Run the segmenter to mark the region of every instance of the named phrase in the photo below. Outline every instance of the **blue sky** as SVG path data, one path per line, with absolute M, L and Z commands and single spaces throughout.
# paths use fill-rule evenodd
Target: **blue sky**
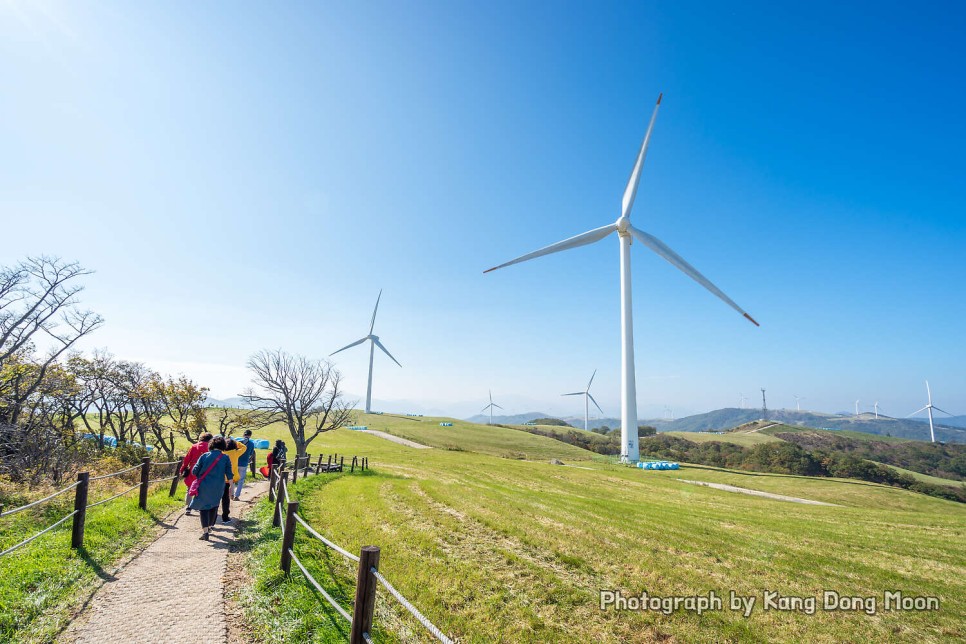
M 171 373 L 185 372 L 227 398 L 246 385 L 246 356 L 265 346 L 321 357 L 365 334 L 377 292 L 385 289 L 376 331 L 404 368 L 377 356 L 374 395 L 387 409 L 433 408 L 464 416 L 483 406 L 489 388 L 510 412 L 581 413 L 580 401 L 558 394 L 579 389 L 598 368 L 593 391 L 609 416 L 619 413 L 619 297 L 617 238 L 482 276 L 482 269 L 616 219 L 625 183 L 658 92 L 665 94 L 631 220 L 682 254 L 763 324 L 759 330 L 637 243 L 632 264 L 640 416 L 661 416 L 665 404 L 680 415 L 730 405 L 766 386 L 771 407 L 792 407 L 797 393 L 806 407 L 833 412 L 879 401 L 886 413 L 903 416 L 924 404 L 924 379 L 929 378 L 939 407 L 966 414 L 966 345 L 963 341 L 966 221 L 962 4 L 810 3 L 793 9 L 778 3 L 166 3 L 77 3 L 0 1 L 0 211 L 3 220 L 0 264 L 41 252 L 78 260 L 95 271 L 84 300 L 108 322 L 89 343 Z M 361 348 L 336 355 L 350 392 L 364 396 L 367 357 Z

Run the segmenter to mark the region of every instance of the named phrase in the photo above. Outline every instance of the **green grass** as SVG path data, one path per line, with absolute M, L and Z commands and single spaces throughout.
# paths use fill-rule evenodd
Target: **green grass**
M 663 432 L 660 434 L 685 439 L 696 443 L 713 442 L 723 442 L 730 443 L 745 447 L 752 447 L 762 443 L 782 441 L 780 439 L 765 433 L 757 432 L 753 433 L 741 432 L 730 432 L 721 434 L 717 434 L 702 432 Z
M 552 438 L 530 434 L 524 431 L 505 427 L 480 425 L 449 418 L 397 416 L 357 413 L 354 422 L 358 425 L 365 425 L 374 430 L 379 430 L 426 445 L 445 450 L 473 452 L 512 459 L 545 460 L 556 458 L 563 460 L 588 460 L 594 457 L 593 453 L 578 447 L 565 444 Z M 453 427 L 441 427 L 439 422 L 453 422 Z M 556 426 L 555 430 L 569 430 Z
M 369 455 L 373 472 L 300 481 L 304 513 L 316 528 L 354 553 L 367 543 L 382 547 L 381 571 L 443 631 L 465 642 L 548 641 L 935 641 L 962 639 L 966 634 L 966 509 L 962 505 L 890 487 L 856 481 L 734 472 L 684 465 L 680 471 L 644 471 L 589 460 L 576 467 L 551 466 L 543 460 L 566 444 L 514 449 L 535 455 L 533 462 L 498 457 L 511 437 L 468 423 L 441 429 L 433 418 L 401 430 L 406 420 L 380 417 L 365 424 L 422 442 L 442 444 L 447 431 L 458 433 L 452 440 L 466 451 L 416 450 L 343 429 L 321 436 L 310 451 Z M 597 591 L 603 587 L 662 595 L 736 592 L 760 597 L 765 589 L 792 595 L 819 596 L 826 587 L 850 595 L 878 595 L 889 589 L 942 598 L 939 612 L 890 612 L 872 616 L 854 612 L 784 613 L 756 610 L 749 618 L 730 612 L 660 614 L 600 611 Z M 269 569 L 278 548 L 263 540 L 264 558 L 253 555 L 258 581 L 251 600 L 278 611 L 275 627 L 297 625 L 300 641 L 332 641 L 321 604 L 305 602 L 298 611 L 284 608 L 289 586 Z M 838 504 L 844 507 L 804 506 L 684 484 L 678 478 L 716 482 Z M 419 628 L 380 593 L 382 642 L 421 637 Z M 313 569 L 328 588 L 352 583 L 352 568 L 328 563 L 321 551 Z M 265 437 L 281 436 L 281 428 L 271 428 Z M 473 446 L 492 453 L 470 453 Z
M 912 439 L 897 437 L 847 430 L 826 430 L 808 427 L 801 427 L 785 425 L 782 424 L 762 430 L 762 434 L 772 435 L 780 433 L 813 433 L 857 440 L 866 441 L 874 441 L 890 443 L 899 443 L 912 441 Z
M 962 485 L 966 485 L 966 482 L 958 481 L 952 479 L 937 477 L 913 471 L 897 466 L 875 461 L 870 461 L 880 465 L 891 468 L 903 474 L 907 474 L 920 481 L 936 485 L 945 486 L 957 487 Z
M 172 499 L 168 497 L 167 484 L 156 484 L 148 499 L 148 512 L 140 510 L 137 504 L 137 490 L 115 500 L 89 510 L 86 517 L 84 549 L 76 550 L 70 548 L 71 519 L 59 527 L 0 559 L 0 642 L 49 642 L 65 627 L 75 606 L 89 594 L 100 577 L 108 575 L 111 567 L 131 549 L 154 534 L 158 521 L 183 501 L 183 497 Z M 0 519 L 0 551 L 38 532 L 73 510 L 73 492 L 68 492 L 42 506 Z M 110 496 L 107 486 L 91 483 L 90 502 Z

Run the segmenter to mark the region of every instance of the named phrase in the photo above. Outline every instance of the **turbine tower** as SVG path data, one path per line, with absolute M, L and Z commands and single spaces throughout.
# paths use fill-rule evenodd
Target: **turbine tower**
M 792 396 L 795 398 L 796 402 L 796 409 L 799 413 L 801 411 L 800 406 L 800 400 L 804 399 L 804 398 L 797 395 Z
M 620 216 L 615 222 L 572 237 L 486 270 L 484 273 L 546 255 L 590 244 L 601 240 L 617 231 L 620 251 L 621 333 L 622 390 L 621 419 L 621 462 L 635 462 L 639 460 L 632 311 L 630 249 L 633 238 L 669 262 L 710 291 L 757 326 L 757 322 L 747 313 L 685 260 L 655 237 L 631 225 L 630 217 L 640 180 L 641 173 L 662 97 L 659 96 L 623 195 Z
M 767 409 L 765 393 L 766 390 L 763 388 L 761 389 L 763 402 L 762 405 L 762 421 L 767 420 Z
M 388 351 L 381 343 L 379 337 L 373 334 L 373 330 L 382 290 L 380 290 L 375 307 L 373 312 L 368 335 L 330 354 L 330 356 L 367 341 L 370 341 L 370 349 L 367 392 L 366 399 L 365 413 L 371 413 L 371 398 L 374 349 L 377 346 L 399 366 L 401 365 Z
M 599 405 L 589 392 L 591 385 L 596 374 L 596 370 L 595 370 L 584 392 L 578 392 L 562 394 L 562 396 L 585 396 L 585 430 L 589 430 L 589 404 L 591 400 L 603 415 L 603 412 Z
M 742 394 L 742 393 L 739 393 L 739 409 L 743 409 L 744 402 L 748 399 Z
M 874 409 L 875 419 L 878 420 L 878 402 L 877 400 L 874 404 Z
M 503 409 L 502 407 L 494 403 L 492 397 L 492 392 L 488 390 L 490 403 L 481 410 L 481 413 L 489 410 L 490 420 L 488 424 L 491 425 L 493 424 L 493 408 Z
M 908 418 L 925 410 L 929 413 L 928 414 L 930 429 L 931 442 L 936 442 L 935 437 L 933 419 L 933 409 L 934 409 L 948 415 L 952 416 L 953 415 L 933 405 L 931 398 L 931 393 L 928 382 L 926 381 L 927 394 L 928 402 L 926 406 L 909 415 Z
M 855 416 L 858 417 L 859 415 L 859 400 L 856 400 L 855 403 Z

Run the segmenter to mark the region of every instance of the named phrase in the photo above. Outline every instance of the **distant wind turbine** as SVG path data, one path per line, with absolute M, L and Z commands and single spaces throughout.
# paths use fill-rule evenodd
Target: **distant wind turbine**
M 493 392 L 489 391 L 489 397 L 490 403 L 481 410 L 481 413 L 489 410 L 490 420 L 488 425 L 493 425 L 493 408 L 503 409 L 502 407 L 494 403 L 492 397 L 492 393 Z
M 587 385 L 586 390 L 582 392 L 578 392 L 562 394 L 562 396 L 585 396 L 585 430 L 589 430 L 589 402 L 593 402 L 602 415 L 604 413 L 597 402 L 589 392 L 591 385 L 596 374 L 596 369 L 593 373 L 591 378 Z
M 800 406 L 800 400 L 804 399 L 806 399 L 797 395 L 792 396 L 795 398 L 796 402 L 796 408 L 799 413 L 801 411 Z
M 370 341 L 370 349 L 367 392 L 365 410 L 366 414 L 371 412 L 371 399 L 373 366 L 374 348 L 377 346 L 398 365 L 402 366 L 388 351 L 381 343 L 379 337 L 373 334 L 373 330 L 382 290 L 380 290 L 375 307 L 373 312 L 368 335 L 330 354 L 330 356 L 362 343 L 366 341 Z
M 928 381 L 926 381 L 928 404 L 924 407 L 909 415 L 908 418 L 925 410 L 929 413 L 928 414 L 930 428 L 931 442 L 935 442 L 935 437 L 933 419 L 933 409 L 934 409 L 950 416 L 953 415 L 933 405 L 931 398 L 931 393 Z
M 878 414 L 878 402 L 877 400 L 874 404 L 874 410 L 875 418 L 877 421 L 879 417 Z
M 858 417 L 859 415 L 859 400 L 856 400 L 855 403 L 855 416 Z
M 739 409 L 743 409 L 744 402 L 748 399 L 742 394 L 742 393 L 739 393 Z
M 617 231 L 620 248 L 620 261 L 622 369 L 621 408 L 621 460 L 625 462 L 637 462 L 639 457 L 633 336 L 630 249 L 633 237 L 710 291 L 757 326 L 757 322 L 747 313 L 685 260 L 655 237 L 631 225 L 630 216 L 635 199 L 645 158 L 662 97 L 659 96 L 623 195 L 620 217 L 615 222 L 586 232 L 527 254 L 484 271 L 484 273 L 546 255 L 594 243 Z

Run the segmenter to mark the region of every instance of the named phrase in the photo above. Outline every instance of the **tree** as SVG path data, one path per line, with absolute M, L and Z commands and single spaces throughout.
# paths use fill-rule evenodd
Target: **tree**
M 638 437 L 652 436 L 656 435 L 657 431 L 655 427 L 651 426 L 643 425 L 638 425 Z
M 311 360 L 299 355 L 291 355 L 279 349 L 259 351 L 248 360 L 247 367 L 252 371 L 254 388 L 247 389 L 242 395 L 250 407 L 256 426 L 263 427 L 279 421 L 285 423 L 295 444 L 298 458 L 304 456 L 309 444 L 323 432 L 334 430 L 348 424 L 354 405 L 345 403 L 341 387 L 341 373 L 328 361 Z
M 242 411 L 226 407 L 220 409 L 219 415 L 217 418 L 219 435 L 226 436 L 233 433 L 238 430 L 257 425 L 252 413 L 248 411 Z
M 80 339 L 103 325 L 103 319 L 91 311 L 78 308 L 77 296 L 84 288 L 75 282 L 80 277 L 91 274 L 76 262 L 65 262 L 57 258 L 42 256 L 25 260 L 12 268 L 0 267 L 0 371 L 5 371 L 0 377 L 0 422 L 11 425 L 18 424 L 25 403 L 37 390 L 46 377 L 48 369 Z M 36 365 L 35 369 L 15 371 L 12 382 L 6 377 L 12 374 L 5 369 L 11 361 L 24 363 L 26 357 L 32 357 L 38 340 L 51 346 L 38 360 L 28 360 Z

